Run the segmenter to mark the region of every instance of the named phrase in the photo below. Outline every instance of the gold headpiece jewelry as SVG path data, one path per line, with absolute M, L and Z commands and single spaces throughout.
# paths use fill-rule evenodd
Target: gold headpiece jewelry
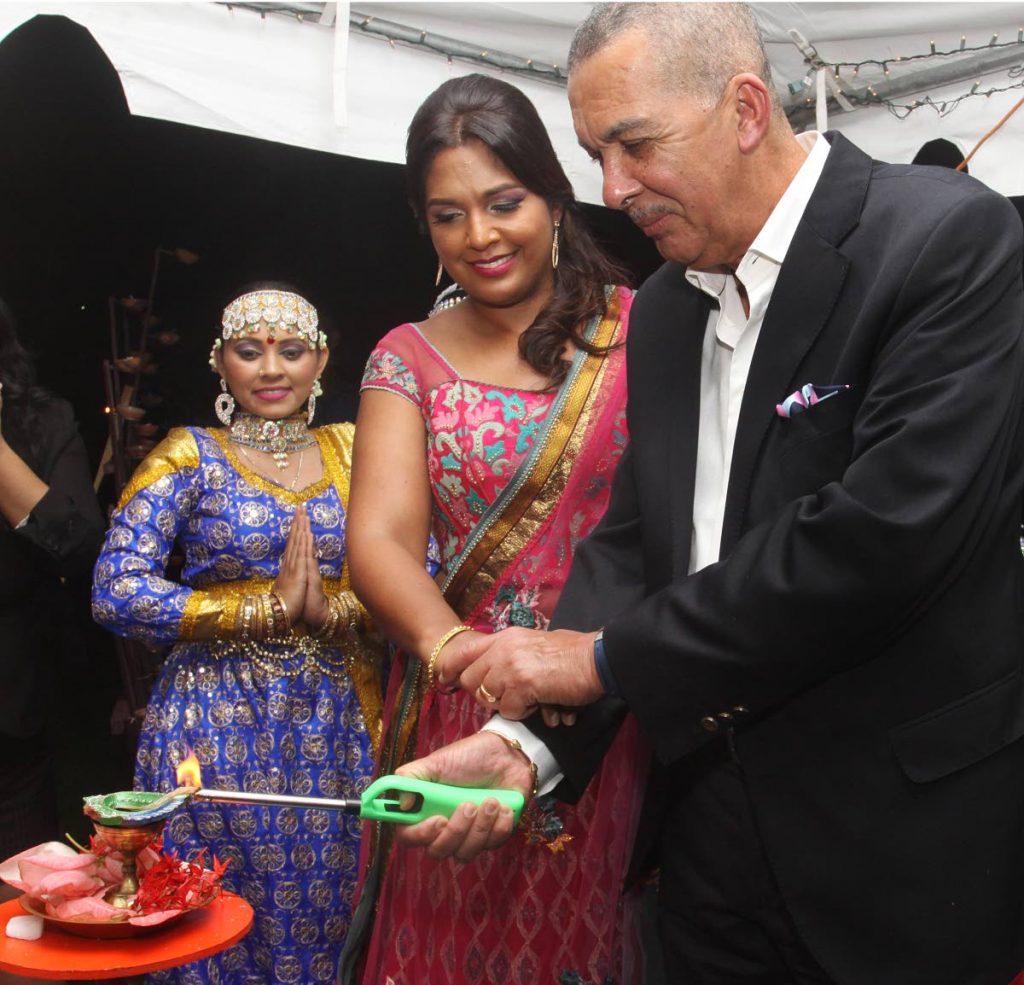
M 274 339 L 277 332 L 286 332 L 297 336 L 303 340 L 311 350 L 325 347 L 327 343 L 326 334 L 318 330 L 319 321 L 316 309 L 304 298 L 292 292 L 269 290 L 261 290 L 244 294 L 230 303 L 223 311 L 221 337 L 214 342 L 210 357 L 211 368 L 215 368 L 215 354 L 225 341 L 257 332 L 261 322 L 266 324 L 269 338 Z

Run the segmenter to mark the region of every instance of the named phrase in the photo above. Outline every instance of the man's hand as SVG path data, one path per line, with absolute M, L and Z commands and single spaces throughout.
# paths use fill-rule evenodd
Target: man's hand
M 514 628 L 468 641 L 444 666 L 446 678 L 457 678 L 461 687 L 474 694 L 478 702 L 510 719 L 517 720 L 527 717 L 540 706 L 578 707 L 590 704 L 605 694 L 594 664 L 593 646 L 597 633 L 581 633 L 568 630 L 542 631 Z M 549 715 L 557 716 L 557 712 L 547 708 L 545 718 L 550 725 Z
M 501 737 L 489 732 L 479 732 L 396 769 L 396 774 L 459 786 L 516 789 L 529 799 L 533 782 L 533 774 L 526 756 L 510 747 Z M 452 857 L 464 862 L 470 861 L 483 851 L 498 848 L 506 842 L 513 832 L 513 814 L 509 808 L 501 806 L 496 799 L 489 798 L 479 807 L 470 803 L 463 803 L 450 818 L 434 817 L 407 827 L 397 826 L 397 839 L 406 847 L 423 847 L 435 860 Z

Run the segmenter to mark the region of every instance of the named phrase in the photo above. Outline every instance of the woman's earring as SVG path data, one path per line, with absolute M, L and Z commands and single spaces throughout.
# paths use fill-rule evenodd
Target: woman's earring
M 222 424 L 226 427 L 230 427 L 236 404 L 233 396 L 229 393 L 227 384 L 225 379 L 222 376 L 220 380 L 221 394 L 215 399 L 215 414 Z
M 559 235 L 560 221 L 556 219 L 554 222 L 554 233 L 551 254 L 551 263 L 553 269 L 557 269 L 559 261 Z
M 323 392 L 319 376 L 314 382 L 308 399 L 307 414 L 307 424 L 312 424 L 314 418 L 316 402 L 317 397 L 322 396 Z
M 444 269 L 442 262 L 438 257 L 438 263 L 436 275 L 435 280 L 435 287 L 439 286 L 442 278 Z

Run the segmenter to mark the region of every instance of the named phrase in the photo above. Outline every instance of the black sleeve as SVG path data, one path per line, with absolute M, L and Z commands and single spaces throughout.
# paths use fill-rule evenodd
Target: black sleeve
M 54 437 L 39 477 L 50 487 L 32 511 L 26 524 L 14 531 L 15 536 L 32 545 L 45 556 L 47 568 L 60 577 L 74 577 L 89 573 L 98 554 L 105 525 L 92 485 L 88 457 L 69 404 L 62 400 L 53 402 L 53 408 L 44 424 Z

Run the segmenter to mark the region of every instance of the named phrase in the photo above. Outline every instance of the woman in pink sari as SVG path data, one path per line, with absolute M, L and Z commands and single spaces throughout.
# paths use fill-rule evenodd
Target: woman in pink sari
M 612 476 L 626 441 L 624 343 L 632 295 L 583 225 L 569 184 L 533 105 L 512 85 L 480 75 L 451 79 L 428 98 L 411 123 L 407 151 L 411 203 L 447 271 L 461 292 L 423 323 L 401 325 L 383 338 L 368 360 L 358 421 L 348 538 L 353 584 L 377 622 L 404 654 L 406 670 L 392 674 L 383 771 L 478 731 L 490 718 L 469 693 L 443 686 L 445 661 L 472 637 L 514 625 L 544 628 L 559 597 L 576 545 L 593 527 L 606 507 Z M 423 852 L 398 853 L 384 831 L 372 839 L 360 907 L 343 960 L 341 980 L 369 985 L 451 985 L 480 982 L 522 985 L 616 985 L 637 980 L 622 890 L 646 768 L 635 728 L 627 725 L 583 799 L 572 807 L 534 797 L 515 836 L 500 850 L 467 864 L 432 860 Z M 443 550 L 440 586 L 423 572 L 422 559 L 431 530 Z

